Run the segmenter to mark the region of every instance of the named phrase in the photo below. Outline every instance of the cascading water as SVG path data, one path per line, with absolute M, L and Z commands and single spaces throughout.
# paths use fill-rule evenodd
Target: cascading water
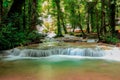
M 115 47 L 110 47 L 110 49 L 106 49 L 108 50 L 102 48 L 101 46 L 97 46 L 97 44 L 95 48 L 95 45 L 93 49 L 93 47 L 91 48 L 72 48 L 68 46 L 66 48 L 58 47 L 58 42 L 53 39 L 46 38 L 45 41 L 46 43 L 46 41 L 52 43 L 50 44 L 46 44 L 44 43 L 45 46 L 48 46 L 47 48 L 43 48 L 44 47 L 43 45 L 42 48 L 39 48 L 40 47 L 32 49 L 29 48 L 25 49 L 21 49 L 15 48 L 4 53 L 7 53 L 8 56 L 6 57 L 12 58 L 10 57 L 15 58 L 24 58 L 22 57 L 27 58 L 33 58 L 46 57 L 56 55 L 71 57 L 71 56 L 74 57 L 84 58 L 97 59 L 104 59 L 115 60 L 119 61 L 118 60 L 120 61 L 120 49 Z M 52 41 L 56 43 L 54 45 L 52 42 Z M 105 46 L 106 48 L 108 47 L 106 46 Z M 61 45 L 64 46 L 66 45 Z
M 120 49 L 115 47 L 107 50 L 105 50 L 100 47 L 97 47 L 93 48 L 54 48 L 42 50 L 40 49 L 21 49 L 15 48 L 6 52 L 7 57 L 12 59 L 15 58 L 13 59 L 21 58 L 19 59 L 24 58 L 33 58 L 38 59 L 42 57 L 47 57 L 55 55 L 56 57 L 56 55 L 60 56 L 64 57 L 62 56 L 69 58 L 67 57 L 73 58 L 84 59 L 82 58 L 95 59 L 104 59 L 111 60 L 120 61 Z
M 57 48 L 45 50 L 31 49 L 25 49 L 21 50 L 16 48 L 14 49 L 8 54 L 13 56 L 28 57 L 44 57 L 54 55 L 68 55 L 79 56 L 83 56 L 96 57 L 100 57 L 105 56 L 105 54 L 104 50 L 103 50 L 99 48 Z

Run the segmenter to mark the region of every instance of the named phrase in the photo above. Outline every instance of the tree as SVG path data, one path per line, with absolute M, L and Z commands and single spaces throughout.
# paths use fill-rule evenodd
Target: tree
M 37 11 L 36 13 L 37 9 L 36 11 L 37 7 L 37 0 L 35 0 L 31 1 L 33 2 L 33 6 L 32 10 L 33 8 L 32 17 L 32 28 L 30 29 L 35 30 L 36 29 L 36 25 L 37 17 Z
M 90 24 L 89 24 L 90 22 L 89 17 L 90 19 L 90 15 L 89 11 L 90 13 L 89 9 L 90 11 L 89 6 L 90 6 L 88 1 L 86 6 L 87 8 L 87 33 L 90 33 Z
M 65 25 L 65 19 L 64 21 L 65 17 L 64 19 L 64 14 L 65 13 L 61 12 L 61 18 L 60 16 L 61 21 L 64 31 L 65 34 L 67 34 L 66 26 Z
M 77 24 L 79 27 L 81 31 L 84 38 L 86 37 L 86 35 L 83 30 L 83 28 L 81 22 L 81 14 L 79 10 L 80 10 L 80 5 L 77 5 L 78 11 L 77 10 L 77 15 L 78 19 L 77 20 Z
M 2 12 L 3 14 L 3 8 L 2 3 L 3 5 L 3 0 L 0 0 L 0 23 L 2 20 L 2 14 L 3 16 Z
M 69 4 L 70 13 L 70 17 L 68 18 L 70 18 L 70 22 L 72 26 L 73 30 L 73 33 L 76 27 L 76 17 L 75 12 L 76 14 L 75 9 L 76 6 L 74 1 L 70 1 Z
M 61 24 L 59 23 L 61 23 L 60 19 L 61 15 L 60 2 L 60 0 L 54 0 L 55 3 L 57 8 L 57 35 L 58 37 L 62 37 L 63 35 L 62 36 L 62 31 Z
M 105 10 L 105 1 L 103 0 L 101 0 L 101 34 L 104 35 L 105 35 L 106 31 L 105 20 L 105 13 L 106 15 Z
M 114 34 L 115 34 L 115 17 L 116 5 L 116 0 L 110 0 L 110 7 L 109 5 L 110 13 L 110 21 L 111 33 Z

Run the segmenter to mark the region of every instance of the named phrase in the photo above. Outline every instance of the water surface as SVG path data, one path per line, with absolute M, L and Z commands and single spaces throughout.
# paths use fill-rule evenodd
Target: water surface
M 120 75 L 119 77 L 120 71 L 120 62 L 106 60 L 92 59 L 85 59 L 67 58 L 59 56 L 50 56 L 52 57 L 48 57 L 37 59 L 31 59 L 29 58 L 27 59 L 11 60 L 12 61 L 0 59 L 0 80 L 120 80 Z

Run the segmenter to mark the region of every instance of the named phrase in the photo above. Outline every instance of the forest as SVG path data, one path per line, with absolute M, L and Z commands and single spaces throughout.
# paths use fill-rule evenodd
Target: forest
M 94 34 L 97 39 L 102 42 L 113 44 L 119 43 L 120 41 L 120 1 L 118 0 L 0 0 L 0 50 L 9 49 L 13 48 L 17 46 L 21 46 L 28 45 L 34 43 L 40 43 L 42 38 L 43 38 L 48 34 L 52 32 L 56 34 L 55 38 L 56 37 L 63 37 L 65 34 L 74 35 L 74 36 L 86 38 Z M 38 30 L 38 28 L 42 28 L 40 27 L 44 27 L 46 28 L 42 31 Z
M 0 0 L 0 80 L 120 80 L 120 0 Z

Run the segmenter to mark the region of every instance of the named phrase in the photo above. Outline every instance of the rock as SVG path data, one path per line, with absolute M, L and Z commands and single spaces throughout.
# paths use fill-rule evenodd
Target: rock
M 116 47 L 120 47 L 120 43 L 118 43 L 117 42 Z

